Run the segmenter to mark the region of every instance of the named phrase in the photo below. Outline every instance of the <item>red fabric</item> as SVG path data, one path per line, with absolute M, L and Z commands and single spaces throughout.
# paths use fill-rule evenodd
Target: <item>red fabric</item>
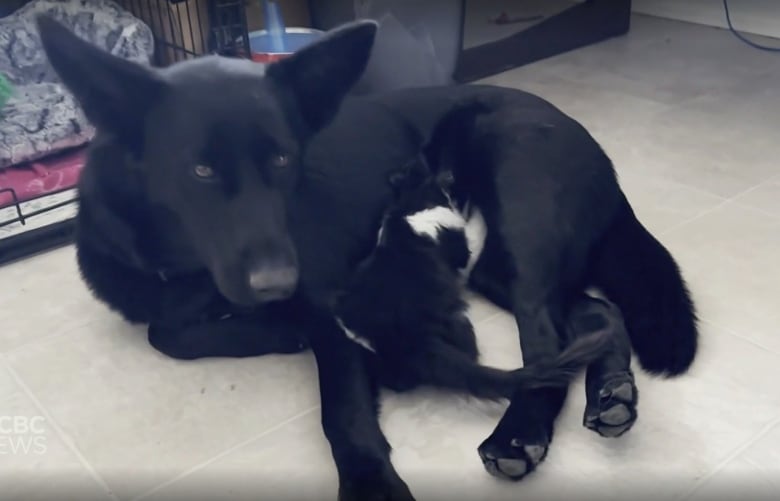
M 75 187 L 86 157 L 84 147 L 64 153 L 42 159 L 26 164 L 10 167 L 0 170 L 0 189 L 12 188 L 15 192 L 19 202 L 29 200 L 44 195 Z M 5 207 L 13 204 L 13 198 L 10 192 L 0 192 L 0 207 Z

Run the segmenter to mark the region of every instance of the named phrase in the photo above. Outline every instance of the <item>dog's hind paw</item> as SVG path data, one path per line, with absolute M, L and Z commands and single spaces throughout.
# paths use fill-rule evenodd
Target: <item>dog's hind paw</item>
M 587 403 L 583 423 L 585 427 L 594 431 L 604 437 L 617 437 L 628 431 L 634 424 L 638 416 L 637 409 L 638 393 L 632 372 L 621 372 L 608 375 L 595 384 L 590 385 L 587 389 Z

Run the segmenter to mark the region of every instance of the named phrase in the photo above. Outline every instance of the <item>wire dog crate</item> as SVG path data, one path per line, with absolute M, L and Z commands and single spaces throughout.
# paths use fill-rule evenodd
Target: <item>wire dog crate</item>
M 149 25 L 155 35 L 156 49 L 154 64 L 162 66 L 208 53 L 216 53 L 237 57 L 247 52 L 243 49 L 249 45 L 246 14 L 247 0 L 118 0 L 119 4 Z
M 146 23 L 152 30 L 155 40 L 155 53 L 152 63 L 156 66 L 164 66 L 210 53 L 240 58 L 249 53 L 249 44 L 245 0 L 115 0 L 121 6 Z M 11 235 L 0 239 L 0 265 L 40 252 L 70 243 L 73 239 L 78 200 L 75 187 L 47 193 L 42 196 L 22 201 L 14 189 L 0 186 L 0 195 L 5 193 L 12 202 L 0 208 L 0 231 L 10 228 L 17 228 Z M 24 0 L 17 0 L 18 6 L 24 4 Z

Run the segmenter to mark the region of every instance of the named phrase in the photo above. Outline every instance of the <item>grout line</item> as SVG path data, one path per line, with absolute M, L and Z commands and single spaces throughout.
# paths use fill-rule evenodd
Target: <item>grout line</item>
M 674 225 L 659 233 L 659 235 L 665 235 L 678 229 L 683 226 L 695 221 L 725 206 L 733 204 L 743 208 L 754 210 L 774 218 L 780 217 L 778 215 L 765 210 L 740 203 L 738 199 L 769 184 L 777 182 L 778 176 L 773 176 L 767 179 L 730 197 L 724 198 L 702 190 L 698 190 L 721 199 L 721 202 L 709 209 L 691 218 Z M 680 183 L 688 188 L 690 186 Z M 695 187 L 690 187 L 695 189 Z
M 70 334 L 75 331 L 93 324 L 97 321 L 93 318 L 72 326 L 64 330 L 42 336 L 37 338 L 31 339 L 0 353 L 0 355 L 12 355 L 29 347 L 39 343 L 44 343 Z
M 776 418 L 765 426 L 754 436 L 738 447 L 708 473 L 696 482 L 693 487 L 677 498 L 677 501 L 686 501 L 693 497 L 705 484 L 724 469 L 727 465 L 753 445 L 759 441 L 780 423 L 780 418 Z
M 729 200 L 733 201 L 743 196 L 759 189 L 760 188 L 772 183 L 776 180 L 776 176 L 772 176 L 772 177 L 764 180 L 749 188 L 747 188 L 729 198 Z
M 237 444 L 229 448 L 207 460 L 185 471 L 149 490 L 133 498 L 132 501 L 139 501 L 147 498 L 165 488 L 202 469 L 230 454 L 276 431 L 293 422 L 306 416 L 319 409 L 320 405 L 311 408 L 290 417 L 259 434 L 251 438 Z
M 673 232 L 686 225 L 696 221 L 714 212 L 731 203 L 731 199 L 724 199 L 716 205 L 700 213 L 695 216 L 680 222 L 658 233 L 659 236 L 667 235 Z
M 624 178 L 629 178 L 633 176 L 645 180 L 649 180 L 658 179 L 659 175 L 664 182 L 676 190 L 692 191 L 699 195 L 705 196 L 717 200 L 721 203 L 732 199 L 731 198 L 716 194 L 693 184 L 673 179 L 666 179 L 659 173 L 655 172 L 649 173 L 639 170 L 634 167 L 617 167 L 618 180 L 619 182 Z
M 739 201 L 740 198 L 766 186 L 773 184 L 777 184 L 780 179 L 780 176 L 773 176 L 768 178 L 751 187 L 739 192 L 728 199 L 731 202 L 743 208 L 751 209 L 775 217 L 779 217 L 775 214 L 763 209 L 747 205 Z
M 51 414 L 46 410 L 41 401 L 37 398 L 15 370 L 7 362 L 7 358 L 2 354 L 0 354 L 0 363 L 12 377 L 16 383 L 33 403 L 36 408 L 54 430 L 57 435 L 65 445 L 76 457 L 89 474 L 106 492 L 110 499 L 116 501 L 120 501 L 120 499 L 91 464 L 65 432 L 53 418 Z
M 706 196 L 717 199 L 722 202 L 729 200 L 731 198 L 720 195 L 711 192 L 705 189 L 699 187 L 692 184 L 687 184 L 679 181 L 673 180 L 669 180 L 669 182 L 678 187 L 685 188 L 693 191 L 700 195 Z
M 732 200 L 732 203 L 735 205 L 745 209 L 755 211 L 767 216 L 772 217 L 770 218 L 780 219 L 780 215 L 764 209 L 750 205 L 744 203 L 737 200 Z
M 699 321 L 712 327 L 713 327 L 741 340 L 745 341 L 756 347 L 773 354 L 780 356 L 780 351 L 777 350 L 764 345 L 737 332 L 730 328 L 720 325 L 705 318 L 700 318 Z

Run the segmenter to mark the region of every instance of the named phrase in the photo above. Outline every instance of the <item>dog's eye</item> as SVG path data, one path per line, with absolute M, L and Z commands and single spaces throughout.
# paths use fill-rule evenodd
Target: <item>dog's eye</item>
M 280 168 L 284 168 L 288 166 L 290 162 L 289 156 L 285 154 L 276 154 L 271 157 L 271 164 L 275 167 Z
M 215 174 L 214 170 L 210 167 L 203 165 L 196 165 L 193 170 L 194 175 L 198 178 L 204 180 L 214 179 Z

